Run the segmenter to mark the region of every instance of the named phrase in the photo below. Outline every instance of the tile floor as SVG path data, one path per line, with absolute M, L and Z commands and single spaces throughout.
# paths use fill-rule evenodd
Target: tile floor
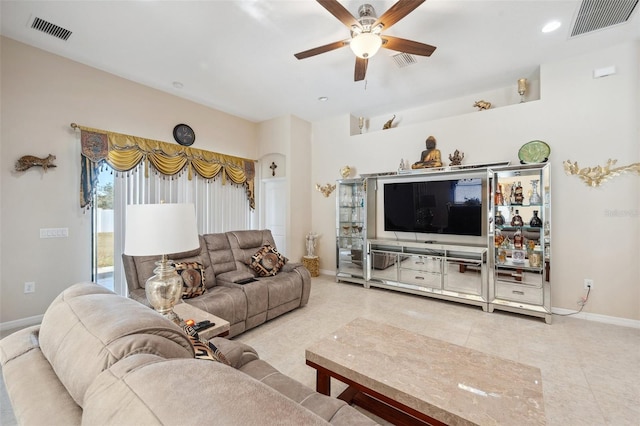
M 640 425 L 640 329 L 617 326 L 567 317 L 554 316 L 553 324 L 547 325 L 540 319 L 502 312 L 486 313 L 479 308 L 379 289 L 367 289 L 355 284 L 335 283 L 332 275 L 313 278 L 311 298 L 307 306 L 284 315 L 234 338 L 255 347 L 261 357 L 286 374 L 311 387 L 315 386 L 315 371 L 305 365 L 304 350 L 308 345 L 357 317 L 363 317 L 400 327 L 422 334 L 538 367 L 542 373 L 547 425 L 610 425 L 615 426 Z M 16 424 L 3 385 L 0 398 L 2 413 L 0 424 L 8 426 Z M 344 388 L 335 382 L 331 389 L 336 395 Z

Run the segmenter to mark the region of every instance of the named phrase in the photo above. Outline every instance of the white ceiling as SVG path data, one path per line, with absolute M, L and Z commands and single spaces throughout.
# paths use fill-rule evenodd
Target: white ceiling
M 398 52 L 383 49 L 370 60 L 366 81 L 353 82 L 355 57 L 348 47 L 302 60 L 295 59 L 294 53 L 348 38 L 349 30 L 318 3 L 310 0 L 106 1 L 2 1 L 0 13 L 2 35 L 154 88 L 254 121 L 261 121 L 289 114 L 311 121 L 341 114 L 372 116 L 511 85 L 515 87 L 518 78 L 534 74 L 540 64 L 633 40 L 640 40 L 640 13 L 636 10 L 627 22 L 571 38 L 570 33 L 581 0 L 494 0 L 428 0 L 384 33 L 438 46 L 431 58 L 417 57 L 417 63 L 405 68 L 398 68 L 390 55 Z M 64 41 L 30 28 L 32 17 L 38 17 L 72 31 L 71 37 Z M 395 0 L 367 0 L 380 15 L 394 4 Z M 543 25 L 554 18 L 563 23 L 557 32 L 544 34 L 540 31 Z M 339 0 L 354 16 L 364 0 Z M 182 89 L 174 88 L 173 82 L 182 82 Z M 330 98 L 325 102 L 318 101 L 323 96 Z

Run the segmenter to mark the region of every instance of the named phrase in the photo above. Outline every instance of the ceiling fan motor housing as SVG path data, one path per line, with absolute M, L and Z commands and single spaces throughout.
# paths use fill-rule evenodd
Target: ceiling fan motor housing
M 374 23 L 376 22 L 377 18 L 375 11 L 372 5 L 368 4 L 364 4 L 359 7 L 358 12 L 359 17 L 358 21 L 361 25 L 364 32 L 370 32 Z

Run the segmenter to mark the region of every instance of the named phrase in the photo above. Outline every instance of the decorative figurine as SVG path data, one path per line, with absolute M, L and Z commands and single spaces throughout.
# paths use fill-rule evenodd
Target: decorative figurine
M 421 160 L 415 163 L 410 167 L 413 169 L 427 168 L 438 167 L 442 167 L 441 156 L 440 151 L 436 147 L 436 140 L 434 136 L 429 136 L 425 142 L 426 146 L 426 150 L 422 151 L 421 156 Z
M 395 113 L 392 118 L 386 122 L 383 126 L 383 130 L 390 129 L 392 126 L 393 121 L 396 117 Z
M 449 156 L 449 160 L 451 161 L 450 166 L 454 166 L 461 165 L 464 157 L 464 153 L 458 152 L 460 151 L 456 149 L 454 152 L 453 157 L 450 153 Z
M 342 168 L 341 167 L 340 173 L 342 177 L 343 178 L 345 179 L 349 177 L 351 173 L 351 169 L 350 166 L 347 165 Z
M 31 155 L 27 155 L 22 157 L 18 159 L 15 165 L 15 171 L 25 171 L 32 167 L 38 166 L 44 168 L 42 169 L 46 172 L 49 167 L 58 167 L 52 162 L 56 159 L 56 155 L 49 154 L 47 157 L 43 158 L 36 157 Z
M 316 242 L 318 236 L 316 233 L 310 232 L 306 235 L 306 242 L 307 256 L 309 257 L 313 257 L 315 256 L 315 252 Z
M 474 107 L 478 108 L 478 111 L 487 110 L 491 108 L 491 103 L 483 100 L 478 100 L 480 101 L 476 101 L 473 106 Z

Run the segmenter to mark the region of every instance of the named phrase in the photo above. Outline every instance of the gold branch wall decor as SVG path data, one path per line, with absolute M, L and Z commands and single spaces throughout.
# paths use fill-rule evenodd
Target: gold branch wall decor
M 576 175 L 588 185 L 592 187 L 598 187 L 606 180 L 624 173 L 633 172 L 640 174 L 640 163 L 635 163 L 625 166 L 615 168 L 611 168 L 616 164 L 617 160 L 608 159 L 606 165 L 593 167 L 579 168 L 579 167 L 577 162 L 572 163 L 568 160 L 563 163 L 565 171 L 567 175 Z
M 335 190 L 336 186 L 337 185 L 328 183 L 326 185 L 322 186 L 321 185 L 316 183 L 315 188 L 325 196 L 323 197 L 329 197 L 330 194 Z

